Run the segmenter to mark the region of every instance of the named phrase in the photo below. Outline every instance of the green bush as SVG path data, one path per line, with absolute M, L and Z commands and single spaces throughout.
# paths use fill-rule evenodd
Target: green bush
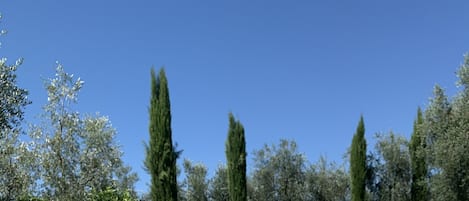
M 94 201 L 137 201 L 137 199 L 133 197 L 131 191 L 127 190 L 122 191 L 118 189 L 110 187 L 109 187 L 104 190 L 100 191 L 93 191 L 90 193 L 89 200 Z

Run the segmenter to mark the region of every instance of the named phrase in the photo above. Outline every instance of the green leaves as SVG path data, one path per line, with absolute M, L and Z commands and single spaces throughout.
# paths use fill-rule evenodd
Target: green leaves
M 5 129 L 15 129 L 19 127 L 20 123 L 23 119 L 24 109 L 27 105 L 31 103 L 27 98 L 28 92 L 24 89 L 20 88 L 16 83 L 16 72 L 17 68 L 21 65 L 22 59 L 17 60 L 14 65 L 7 65 L 6 63 L 7 59 L 3 57 L 0 61 L 0 133 L 0 137 L 4 135 Z
M 411 182 L 412 177 L 410 163 L 410 156 L 408 146 L 408 142 L 404 137 L 394 134 L 392 131 L 387 134 L 376 134 L 377 142 L 375 148 L 378 159 L 383 162 L 375 169 L 380 177 L 379 179 L 380 183 L 379 190 L 380 190 L 378 198 L 384 201 L 402 201 L 411 200 L 410 196 Z
M 252 184 L 254 188 L 254 194 L 253 196 L 255 200 L 291 200 L 304 200 L 306 196 L 305 183 L 305 156 L 298 152 L 296 141 L 290 141 L 282 139 L 278 145 L 272 145 L 270 146 L 264 145 L 263 149 L 254 152 L 254 165 L 255 169 L 252 178 Z
M 366 141 L 364 136 L 365 134 L 365 130 L 363 117 L 361 116 L 355 135 L 353 137 L 351 146 L 350 167 L 351 177 L 351 181 L 352 201 L 363 201 L 365 198 L 366 162 Z
M 85 82 L 79 79 L 73 80 L 73 74 L 69 74 L 65 72 L 62 65 L 57 62 L 56 73 L 55 77 L 50 79 L 46 84 L 46 88 L 48 93 L 48 97 L 49 107 L 55 107 L 58 105 L 64 108 L 68 106 L 72 103 L 77 103 L 78 93 Z
M 33 165 L 29 152 L 29 144 L 19 141 L 23 133 L 20 125 L 23 119 L 24 111 L 25 106 L 31 103 L 27 98 L 28 92 L 16 85 L 16 71 L 23 59 L 18 59 L 14 65 L 7 65 L 5 57 L 0 60 L 0 176 L 0 199 L 9 200 L 18 197 L 24 196 L 30 194 L 30 188 L 33 184 L 33 175 L 29 170 Z
M 39 157 L 37 163 L 38 167 L 37 172 L 41 186 L 39 194 L 45 198 L 53 200 L 79 200 L 88 196 L 90 192 L 107 193 L 100 191 L 111 186 L 120 192 L 133 192 L 133 185 L 137 178 L 135 174 L 130 172 L 130 168 L 124 165 L 121 159 L 122 155 L 119 145 L 115 143 L 116 130 L 111 125 L 108 118 L 103 116 L 91 116 L 83 117 L 77 112 L 72 110 L 72 104 L 77 103 L 78 94 L 84 82 L 79 79 L 74 79 L 72 75 L 65 72 L 62 65 L 57 64 L 55 77 L 48 80 L 46 87 L 48 95 L 48 102 L 44 108 L 43 126 L 34 126 L 31 130 L 31 136 L 35 143 L 35 151 Z M 131 193 L 134 198 L 136 193 Z
M 306 193 L 308 191 L 307 200 L 333 201 L 346 200 L 348 196 L 349 186 L 349 175 L 343 166 L 339 166 L 332 162 L 328 162 L 325 157 L 321 156 L 319 160 L 315 163 L 310 166 L 306 171 Z
M 247 200 L 247 190 L 246 167 L 246 144 L 245 139 L 244 128 L 242 124 L 234 118 L 233 114 L 231 112 L 229 115 L 229 127 L 227 140 L 225 144 L 227 149 L 225 151 L 227 160 L 228 168 L 228 183 L 230 199 L 232 201 L 243 201 Z
M 217 169 L 214 177 L 210 180 L 209 189 L 209 194 L 210 200 L 215 201 L 228 201 L 229 199 L 228 178 L 227 171 L 227 167 L 222 165 L 219 165 Z
M 425 180 L 421 179 L 417 184 L 427 185 L 430 189 L 430 195 L 432 199 L 439 200 L 469 200 L 469 172 L 466 167 L 469 167 L 469 155 L 467 151 L 469 144 L 469 92 L 468 88 L 469 78 L 469 57 L 466 55 L 462 64 L 457 74 L 459 78 L 458 85 L 463 87 L 452 100 L 448 99 L 444 91 L 440 86 L 436 85 L 434 89 L 434 94 L 423 116 L 423 122 L 420 127 L 417 127 L 417 131 L 422 133 L 420 145 L 424 145 L 423 157 L 428 168 L 428 175 L 425 175 Z M 426 172 L 422 169 L 422 174 L 417 168 L 415 172 L 421 175 Z M 424 164 L 423 161 L 419 164 Z
M 186 185 L 185 192 L 185 196 L 184 196 L 187 201 L 208 201 L 208 187 L 207 172 L 207 168 L 202 164 L 194 164 L 186 159 L 183 164 L 184 170 L 186 177 L 184 181 L 185 187 Z
M 418 108 L 417 117 L 414 123 L 413 131 L 409 145 L 409 149 L 411 160 L 412 183 L 411 190 L 411 200 L 420 201 L 424 201 L 428 200 L 428 186 L 426 182 L 427 176 L 428 174 L 425 150 L 427 146 L 423 130 L 423 116 L 422 112 L 420 108 Z
M 464 90 L 469 90 L 469 54 L 466 53 L 464 56 L 464 60 L 459 69 L 457 73 L 458 79 L 459 77 L 458 83 L 457 81 L 458 86 L 462 86 L 466 89 Z
M 151 69 L 151 93 L 149 113 L 150 118 L 149 129 L 150 140 L 148 145 L 146 145 L 146 158 L 144 162 L 145 167 L 151 176 L 150 196 L 153 200 L 164 201 L 177 200 L 178 188 L 176 177 L 176 160 L 180 152 L 176 151 L 173 147 L 171 125 L 171 118 L 169 94 L 165 72 L 162 67 L 157 78 L 153 69 Z
M 121 190 L 114 187 L 108 186 L 110 187 L 107 187 L 103 190 L 98 191 L 94 190 L 90 192 L 88 196 L 90 201 L 137 201 L 137 200 L 132 194 L 129 190 Z

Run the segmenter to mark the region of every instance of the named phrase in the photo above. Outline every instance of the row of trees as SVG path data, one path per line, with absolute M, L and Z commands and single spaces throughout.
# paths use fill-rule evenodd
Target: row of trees
M 212 178 L 207 178 L 207 167 L 200 163 L 194 163 L 185 159 L 183 165 L 185 176 L 180 185 L 180 193 L 179 200 L 193 201 L 197 200 L 204 201 L 210 200 L 217 201 L 240 200 L 346 200 L 349 196 L 349 177 L 344 166 L 329 162 L 323 156 L 316 162 L 311 164 L 306 160 L 306 156 L 299 152 L 295 141 L 291 140 L 280 140 L 279 144 L 265 145 L 262 149 L 254 151 L 254 169 L 251 175 L 247 177 L 247 181 L 239 186 L 245 186 L 246 190 L 246 198 L 230 199 L 231 192 L 230 179 L 229 181 L 230 172 L 227 165 L 220 165 Z
M 138 178 L 122 160 L 122 152 L 119 145 L 115 142 L 116 131 L 106 116 L 85 114 L 81 115 L 73 109 L 78 99 L 78 94 L 84 83 L 80 78 L 74 79 L 72 75 L 65 72 L 62 65 L 57 62 L 56 75 L 44 82 L 48 100 L 44 107 L 38 124 L 24 123 L 24 108 L 32 102 L 27 98 L 28 90 L 18 87 L 16 71 L 22 63 L 23 59 L 18 59 L 14 64 L 8 65 L 6 58 L 1 58 L 0 63 L 0 200 L 126 200 L 136 198 L 134 184 Z M 1 30 L 0 35 L 6 34 L 6 30 Z
M 425 112 L 418 108 L 410 143 L 404 137 L 396 135 L 392 132 L 387 135 L 377 134 L 378 141 L 375 146 L 376 152 L 370 152 L 366 157 L 366 142 L 364 138 L 364 129 L 363 118 L 361 119 L 352 143 L 350 156 L 351 196 L 352 200 L 469 200 L 469 98 L 469 55 L 465 55 L 464 60 L 457 74 L 459 79 L 457 84 L 461 89 L 454 98 L 449 99 L 442 88 L 436 84 L 434 88 L 434 94 Z
M 149 112 L 150 120 L 149 130 L 150 138 L 149 143 L 146 147 L 146 159 L 144 163 L 147 171 L 151 176 L 150 192 L 147 199 L 165 201 L 186 199 L 193 200 L 208 200 L 205 190 L 209 186 L 204 183 L 207 170 L 202 166 L 193 166 L 189 161 L 185 161 L 184 166 L 185 173 L 188 177 L 186 183 L 191 184 L 196 184 L 200 183 L 202 186 L 189 185 L 186 193 L 181 193 L 180 187 L 177 182 L 177 172 L 176 161 L 181 152 L 176 150 L 172 141 L 171 118 L 168 84 L 164 69 L 161 69 L 157 77 L 153 68 L 151 71 L 151 89 L 150 108 Z M 227 174 L 226 182 L 227 186 L 229 200 L 247 200 L 246 173 L 246 151 L 244 127 L 230 112 L 229 117 L 229 125 L 228 138 L 226 142 Z M 195 173 L 200 175 L 193 175 Z
M 262 149 L 254 151 L 254 169 L 250 176 L 246 174 L 246 153 L 245 130 L 240 121 L 230 114 L 226 144 L 226 166 L 220 165 L 213 178 L 207 179 L 207 168 L 202 164 L 194 164 L 188 160 L 183 162 L 184 180 L 178 183 L 177 179 L 178 169 L 175 163 L 181 154 L 172 143 L 171 117 L 168 82 L 163 68 L 158 75 L 151 70 L 151 86 L 149 138 L 144 165 L 151 177 L 150 192 L 142 199 L 167 201 L 172 200 L 186 200 L 241 201 L 248 200 L 263 201 L 314 200 L 327 201 L 350 200 L 356 201 L 371 200 L 398 201 L 415 200 L 469 200 L 469 56 L 465 56 L 464 61 L 458 72 L 458 86 L 462 88 L 454 98 L 448 98 L 441 86 L 435 86 L 433 96 L 426 110 L 418 109 L 410 141 L 392 132 L 375 134 L 377 141 L 372 151 L 367 151 L 364 118 L 360 119 L 348 153 L 346 163 L 341 165 L 330 163 L 322 157 L 315 163 L 308 162 L 305 155 L 300 153 L 294 141 L 283 140 L 277 145 L 265 145 Z M 23 120 L 25 107 L 32 103 L 27 99 L 28 91 L 19 87 L 16 82 L 16 71 L 22 62 L 22 58 L 8 66 L 6 59 L 0 59 L 0 200 L 136 200 L 137 196 L 133 188 L 138 176 L 123 162 L 119 145 L 114 140 L 116 132 L 107 117 L 99 115 L 82 115 L 73 109 L 84 82 L 65 72 L 61 64 L 57 64 L 56 75 L 44 83 L 49 98 L 38 123 L 26 126 Z
M 367 151 L 364 118 L 360 119 L 348 153 L 349 169 L 344 165 L 338 166 L 334 163 L 328 163 L 324 157 L 311 165 L 303 154 L 299 153 L 295 141 L 281 140 L 279 145 L 265 145 L 263 149 L 254 152 L 254 170 L 250 176 L 246 176 L 246 157 L 244 131 L 243 125 L 230 114 L 226 151 L 227 166 L 219 166 L 213 178 L 207 179 L 207 169 L 202 163 L 194 164 L 188 160 L 184 160 L 185 179 L 180 184 L 173 183 L 171 189 L 179 191 L 164 199 L 155 198 L 159 193 L 152 195 L 153 200 L 211 200 L 215 201 L 234 200 L 278 201 L 291 200 L 309 200 L 332 201 L 346 200 L 361 201 L 368 200 L 372 201 L 441 200 L 469 200 L 469 56 L 466 55 L 458 73 L 458 86 L 462 88 L 454 98 L 449 99 L 440 86 L 435 86 L 434 95 L 425 111 L 418 108 L 410 141 L 401 135 L 392 132 L 375 134 L 376 142 L 373 150 Z M 165 150 L 170 153 L 174 177 L 176 177 L 174 160 L 179 155 L 169 145 Z M 169 97 L 165 86 L 164 98 L 168 98 L 166 108 L 162 109 L 157 106 L 155 110 L 169 111 Z M 161 81 L 154 82 L 168 84 L 163 69 L 160 74 Z M 150 124 L 157 122 L 170 122 L 157 118 L 151 120 Z M 166 175 L 164 171 L 160 171 L 151 178 L 163 178 L 157 174 Z M 166 138 L 170 137 L 170 128 L 165 127 L 169 134 Z M 156 140 L 164 143 L 164 139 L 155 138 Z M 151 144 L 147 151 L 148 158 L 151 148 Z M 165 160 L 156 160 L 157 164 Z M 153 115 L 153 108 L 149 113 Z M 170 114 L 163 118 L 170 118 Z M 152 133 L 152 125 L 149 132 Z
M 72 109 L 77 100 L 78 94 L 84 82 L 65 72 L 61 64 L 57 64 L 56 75 L 44 83 L 48 96 L 48 102 L 43 108 L 44 112 L 41 116 L 41 124 L 31 124 L 25 132 L 20 125 L 24 114 L 24 107 L 31 103 L 27 98 L 27 91 L 17 86 L 15 72 L 21 60 L 12 65 L 7 65 L 4 58 L 0 63 L 0 95 L 1 99 L 0 122 L 0 181 L 0 200 L 27 200 L 32 199 L 59 200 L 83 200 L 92 199 L 114 191 L 113 196 L 122 197 L 136 197 L 133 187 L 137 179 L 137 174 L 131 172 L 130 167 L 123 164 L 121 148 L 115 141 L 116 130 L 112 127 L 108 118 L 100 115 L 81 115 Z

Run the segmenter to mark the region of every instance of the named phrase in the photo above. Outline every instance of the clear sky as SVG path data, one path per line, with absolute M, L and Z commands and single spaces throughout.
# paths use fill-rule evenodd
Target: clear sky
M 169 83 L 173 120 L 173 139 L 183 151 L 182 157 L 207 164 L 211 176 L 219 164 L 225 161 L 224 148 L 228 125 L 228 114 L 231 110 L 245 126 L 248 156 L 248 166 L 252 164 L 252 150 L 261 148 L 264 143 L 277 143 L 280 138 L 297 140 L 301 152 L 305 153 L 310 161 L 316 161 L 321 154 L 340 163 L 350 143 L 360 115 L 364 115 L 367 139 L 371 145 L 374 133 L 392 131 L 409 137 L 417 107 L 425 107 L 436 83 L 441 84 L 451 96 L 455 93 L 456 71 L 463 60 L 463 54 L 469 50 L 469 1 L 458 0 L 446 1 L 377 1 L 373 0 L 339 1 L 310 0 L 276 1 L 245 1 L 205 0 L 155 1 L 151 0 L 107 1 L 86 0 L 76 1 L 50 0 L 0 0 L 0 10 L 4 16 L 0 27 L 9 30 L 8 35 L 1 38 L 0 56 L 7 57 L 11 63 L 20 56 L 26 58 L 18 73 L 19 85 L 29 90 L 33 104 L 26 108 L 28 122 L 34 122 L 47 100 L 42 79 L 54 76 L 55 61 L 62 62 L 66 71 L 86 81 L 76 108 L 82 113 L 99 113 L 109 116 L 118 133 L 117 138 L 125 153 L 124 159 L 140 176 L 136 190 L 145 191 L 149 176 L 142 170 L 144 155 L 143 142 L 148 140 L 148 111 L 150 92 L 150 68 L 165 66 Z

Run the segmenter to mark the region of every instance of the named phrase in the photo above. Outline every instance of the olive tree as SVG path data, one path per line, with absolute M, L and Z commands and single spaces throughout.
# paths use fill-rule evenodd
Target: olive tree
M 186 188 L 185 191 L 185 196 L 184 196 L 187 201 L 208 201 L 208 187 L 207 172 L 207 168 L 202 164 L 195 164 L 189 160 L 185 159 L 183 165 L 186 178 L 185 177 L 184 183 Z
M 253 199 L 261 201 L 278 200 L 304 200 L 306 196 L 305 193 L 305 156 L 298 152 L 297 146 L 295 141 L 281 140 L 278 146 L 274 145 L 270 146 L 265 145 L 263 149 L 254 152 L 254 172 L 252 177 Z
M 80 200 L 104 192 L 109 192 L 109 188 L 124 191 L 129 191 L 134 197 L 133 185 L 137 179 L 136 175 L 130 172 L 130 167 L 124 165 L 121 159 L 122 153 L 119 146 L 114 139 L 116 132 L 112 127 L 107 117 L 99 116 L 94 117 L 90 116 L 83 117 L 72 107 L 78 102 L 78 94 L 84 83 L 80 78 L 74 80 L 73 75 L 65 72 L 62 65 L 58 63 L 55 77 L 48 80 L 45 85 L 48 93 L 48 101 L 44 108 L 43 121 L 41 125 L 32 126 L 31 136 L 36 140 L 36 148 L 39 158 L 39 171 L 42 197 L 49 200 Z
M 24 115 L 24 107 L 30 103 L 27 97 L 28 91 L 19 87 L 16 80 L 17 76 L 16 71 L 21 64 L 23 60 L 19 58 L 13 65 L 7 65 L 7 58 L 1 58 L 0 61 L 0 176 L 0 200 L 10 200 L 14 198 L 27 197 L 31 192 L 33 177 L 30 170 L 34 165 L 31 164 L 33 158 L 29 151 L 29 143 L 20 140 L 20 137 L 23 133 L 21 127 Z M 0 36 L 6 34 L 6 30 L 0 28 Z M 0 12 L 0 21 L 2 16 Z
M 16 70 L 22 64 L 22 59 L 17 60 L 13 65 L 6 64 L 7 59 L 3 57 L 0 61 L 0 176 L 0 199 L 4 199 L 8 200 L 14 198 L 29 196 L 31 194 L 34 178 L 31 170 L 34 166 L 34 157 L 30 151 L 30 143 L 20 140 L 20 136 L 24 134 L 21 128 L 21 123 L 24 116 L 24 107 L 30 103 L 27 97 L 28 91 L 19 87 L 16 81 Z

